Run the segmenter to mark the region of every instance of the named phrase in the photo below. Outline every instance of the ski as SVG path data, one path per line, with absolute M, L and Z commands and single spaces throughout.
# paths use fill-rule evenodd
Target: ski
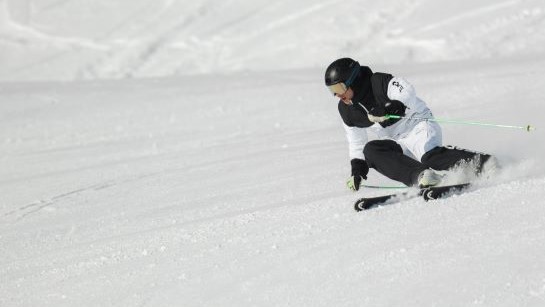
M 426 202 L 427 201 L 447 197 L 461 192 L 470 186 L 470 183 L 464 183 L 462 184 L 443 186 L 424 188 L 420 190 L 420 194 Z
M 396 203 L 400 201 L 407 200 L 413 198 L 418 197 L 420 192 L 419 190 L 410 191 L 406 192 L 390 194 L 376 197 L 366 197 L 358 199 L 355 203 L 354 207 L 356 211 L 361 211 L 365 210 L 381 205 Z
M 381 205 L 389 204 L 421 196 L 426 201 L 442 198 L 446 197 L 466 189 L 471 183 L 465 183 L 463 184 L 459 184 L 453 185 L 422 188 L 416 191 L 411 191 L 386 195 L 377 197 L 361 198 L 355 202 L 354 207 L 356 211 L 363 211 Z

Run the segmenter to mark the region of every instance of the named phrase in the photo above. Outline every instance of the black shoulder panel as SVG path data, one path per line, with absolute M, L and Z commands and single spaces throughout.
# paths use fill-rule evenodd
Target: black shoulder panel
M 378 103 L 383 106 L 390 100 L 387 95 L 389 83 L 393 77 L 391 74 L 383 73 L 377 72 L 379 73 L 374 73 L 371 77 L 371 81 L 373 93 Z

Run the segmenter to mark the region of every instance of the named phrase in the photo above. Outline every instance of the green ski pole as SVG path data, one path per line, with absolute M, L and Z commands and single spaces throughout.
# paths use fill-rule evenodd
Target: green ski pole
M 468 125 L 486 126 L 493 127 L 505 128 L 518 129 L 525 130 L 529 132 L 535 130 L 535 127 L 528 125 L 524 126 L 508 125 L 495 124 L 478 122 L 458 120 L 445 119 L 437 118 L 430 118 L 412 117 L 408 117 L 388 114 L 384 116 L 388 119 L 396 119 L 423 120 L 436 122 L 443 123 L 448 123 Z

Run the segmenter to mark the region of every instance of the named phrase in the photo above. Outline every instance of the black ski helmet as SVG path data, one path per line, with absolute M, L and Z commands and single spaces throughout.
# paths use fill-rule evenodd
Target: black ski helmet
M 350 58 L 340 58 L 331 63 L 327 68 L 325 74 L 325 82 L 326 86 L 330 86 L 339 83 L 344 83 L 346 87 L 350 87 L 358 75 L 360 68 L 360 64 L 356 61 Z

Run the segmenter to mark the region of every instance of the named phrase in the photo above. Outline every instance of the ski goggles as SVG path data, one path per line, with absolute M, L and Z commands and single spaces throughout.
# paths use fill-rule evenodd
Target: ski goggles
M 328 86 L 329 89 L 333 95 L 334 96 L 342 96 L 347 92 L 348 88 L 349 87 L 345 85 L 347 84 L 340 82 L 342 83 L 338 83 Z
M 333 93 L 334 96 L 340 96 L 344 95 L 355 80 L 360 70 L 360 65 L 358 62 L 354 62 L 351 66 L 352 70 L 350 75 L 348 79 L 344 82 L 341 82 L 328 86 L 329 90 Z

